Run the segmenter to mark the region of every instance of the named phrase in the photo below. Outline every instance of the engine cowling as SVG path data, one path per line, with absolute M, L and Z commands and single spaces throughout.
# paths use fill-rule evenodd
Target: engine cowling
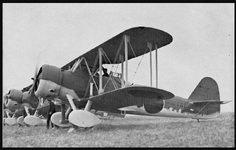
M 8 96 L 10 99 L 19 103 L 22 103 L 22 100 L 23 94 L 21 90 L 19 90 L 13 89 L 9 91 L 9 96 Z
M 53 66 L 47 65 L 43 65 L 40 70 L 39 72 L 40 78 L 45 80 L 49 80 L 58 84 L 61 85 L 63 74 L 60 68 Z
M 38 78 L 37 76 L 38 83 L 36 84 L 35 91 L 35 95 L 38 96 L 42 97 L 49 96 L 54 96 L 58 95 L 58 94 L 62 80 L 63 75 L 61 69 L 54 66 L 47 65 L 43 65 L 40 69 L 38 73 Z

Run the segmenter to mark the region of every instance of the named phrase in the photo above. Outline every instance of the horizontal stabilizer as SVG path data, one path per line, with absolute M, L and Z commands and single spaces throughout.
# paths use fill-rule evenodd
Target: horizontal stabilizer
M 227 101 L 211 100 L 206 100 L 202 101 L 193 101 L 189 103 L 194 104 L 206 103 L 217 104 L 225 104 L 231 102 L 231 100 Z

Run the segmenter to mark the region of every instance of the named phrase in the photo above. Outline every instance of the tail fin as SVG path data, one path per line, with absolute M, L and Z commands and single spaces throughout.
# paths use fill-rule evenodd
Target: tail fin
M 202 101 L 207 100 L 220 100 L 220 96 L 218 86 L 215 80 L 209 77 L 206 77 L 202 79 L 194 90 L 189 97 L 189 99 L 202 100 Z M 205 114 L 211 114 L 216 112 L 220 112 L 220 104 L 210 104 Z
M 206 78 L 203 78 L 197 86 L 189 97 L 189 99 L 208 100 L 220 100 L 220 96 L 218 86 L 215 80 L 209 77 L 204 77 Z

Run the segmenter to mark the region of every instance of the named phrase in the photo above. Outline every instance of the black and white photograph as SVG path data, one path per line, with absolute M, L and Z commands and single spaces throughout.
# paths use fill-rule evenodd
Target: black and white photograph
M 62 147 L 66 148 L 75 147 L 102 147 L 121 147 L 154 147 L 159 148 L 198 147 L 202 148 L 209 147 L 235 147 L 235 122 L 234 117 L 235 104 L 234 100 L 235 82 L 234 72 L 235 66 L 235 9 L 233 3 L 2 3 L 2 10 L 2 50 L 2 70 L 3 76 L 2 93 L 2 148 L 21 147 L 29 148 Z

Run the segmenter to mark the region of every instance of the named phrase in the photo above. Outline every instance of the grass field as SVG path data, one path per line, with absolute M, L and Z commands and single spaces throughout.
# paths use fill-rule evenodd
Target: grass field
M 195 120 L 191 119 L 167 118 L 155 117 L 144 117 L 140 116 L 134 117 L 129 116 L 125 118 L 116 118 L 112 120 L 102 120 L 101 124 L 91 129 L 85 130 L 81 130 L 67 134 L 68 129 L 48 130 L 45 126 L 31 127 L 3 126 L 3 135 L 2 139 L 3 147 L 235 147 L 234 113 L 222 113 L 219 117 L 211 120 L 207 120 L 199 122 Z

